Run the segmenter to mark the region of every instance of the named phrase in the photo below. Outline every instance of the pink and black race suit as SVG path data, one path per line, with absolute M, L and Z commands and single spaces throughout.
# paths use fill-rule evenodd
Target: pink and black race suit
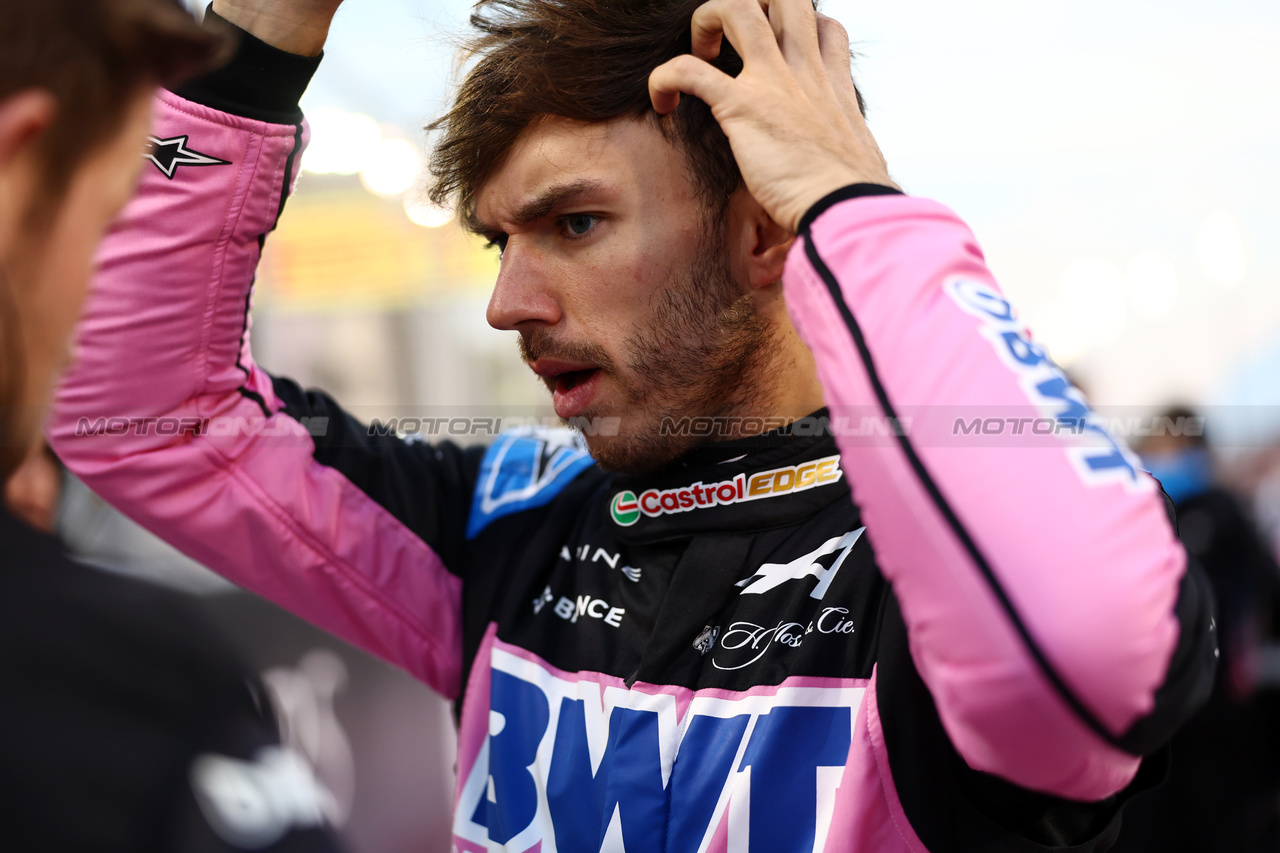
M 1215 655 L 1209 593 L 1176 538 L 1161 494 L 1030 336 L 994 283 L 969 229 L 943 205 L 860 185 L 831 194 L 806 215 L 783 279 L 792 320 L 816 356 L 828 408 L 786 430 L 698 448 L 659 475 L 615 477 L 597 468 L 575 435 L 537 430 L 503 435 L 487 449 L 408 440 L 357 422 L 326 396 L 264 372 L 250 354 L 248 309 L 256 262 L 294 181 L 308 132 L 295 103 L 315 64 L 246 39 L 234 64 L 186 91 L 161 95 L 141 190 L 109 237 L 78 339 L 79 361 L 59 391 L 51 441 L 70 468 L 124 512 L 224 575 L 401 667 L 459 703 L 460 735 L 454 840 L 457 851 L 844 851 L 1105 850 L 1124 800 L 1162 778 L 1168 737 L 1207 694 Z

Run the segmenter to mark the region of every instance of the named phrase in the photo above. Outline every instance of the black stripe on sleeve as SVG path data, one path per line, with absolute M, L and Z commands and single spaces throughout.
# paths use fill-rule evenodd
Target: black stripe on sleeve
M 884 185 L 868 183 L 859 183 L 840 188 L 823 197 L 810 208 L 801 219 L 797 229 L 799 234 L 807 234 L 814 220 L 832 206 L 842 201 L 862 197 L 892 195 L 904 195 L 900 190 Z
M 295 162 L 302 146 L 303 125 L 299 121 L 295 126 L 293 144 L 285 163 L 279 204 L 270 229 L 258 236 L 259 262 L 264 249 L 267 233 L 274 230 L 277 226 L 291 191 Z M 245 374 L 247 380 L 251 373 L 241 360 L 248 329 L 250 315 L 252 284 L 246 293 L 243 313 L 242 328 L 235 367 Z M 242 385 L 238 390 L 245 397 L 255 402 L 259 407 L 266 419 L 273 415 L 262 395 Z
M 989 562 L 956 514 L 927 469 L 905 432 L 897 429 L 896 438 L 914 472 L 942 516 L 992 590 L 1011 623 L 1038 666 L 1055 690 L 1080 719 L 1106 743 L 1121 749 L 1127 748 L 1122 739 L 1112 735 L 1096 716 L 1070 688 L 1048 660 L 1043 651 L 1031 636 L 1028 629 L 996 577 Z M 800 234 L 804 239 L 806 256 L 827 287 L 851 335 L 880 405 L 888 418 L 895 421 L 898 417 L 880 377 L 862 331 L 846 302 L 839 284 L 818 252 L 808 228 L 814 219 L 806 216 L 807 222 Z

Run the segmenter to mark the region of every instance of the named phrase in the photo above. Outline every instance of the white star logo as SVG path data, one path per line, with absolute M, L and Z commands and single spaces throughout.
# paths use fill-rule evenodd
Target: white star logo
M 230 165 L 229 161 L 222 160 L 187 148 L 188 135 L 165 139 L 149 136 L 142 156 L 149 160 L 171 181 L 180 165 L 203 166 Z

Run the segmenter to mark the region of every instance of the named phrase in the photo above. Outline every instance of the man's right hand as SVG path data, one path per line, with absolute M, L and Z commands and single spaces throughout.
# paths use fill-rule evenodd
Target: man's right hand
M 316 56 L 322 52 L 332 18 L 343 0 L 213 0 L 213 11 L 230 22 L 270 45 L 286 52 L 306 56 Z

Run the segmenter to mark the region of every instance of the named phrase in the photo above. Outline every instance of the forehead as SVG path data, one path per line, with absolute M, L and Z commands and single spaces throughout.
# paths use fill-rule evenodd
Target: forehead
M 664 137 L 650 118 L 623 118 L 603 123 L 584 123 L 557 116 L 545 116 L 522 132 L 501 166 L 476 192 L 476 218 L 486 226 L 506 230 L 512 215 L 531 201 L 562 186 L 597 186 L 599 195 L 618 197 L 646 196 L 649 202 L 694 200 L 694 190 L 684 153 Z

